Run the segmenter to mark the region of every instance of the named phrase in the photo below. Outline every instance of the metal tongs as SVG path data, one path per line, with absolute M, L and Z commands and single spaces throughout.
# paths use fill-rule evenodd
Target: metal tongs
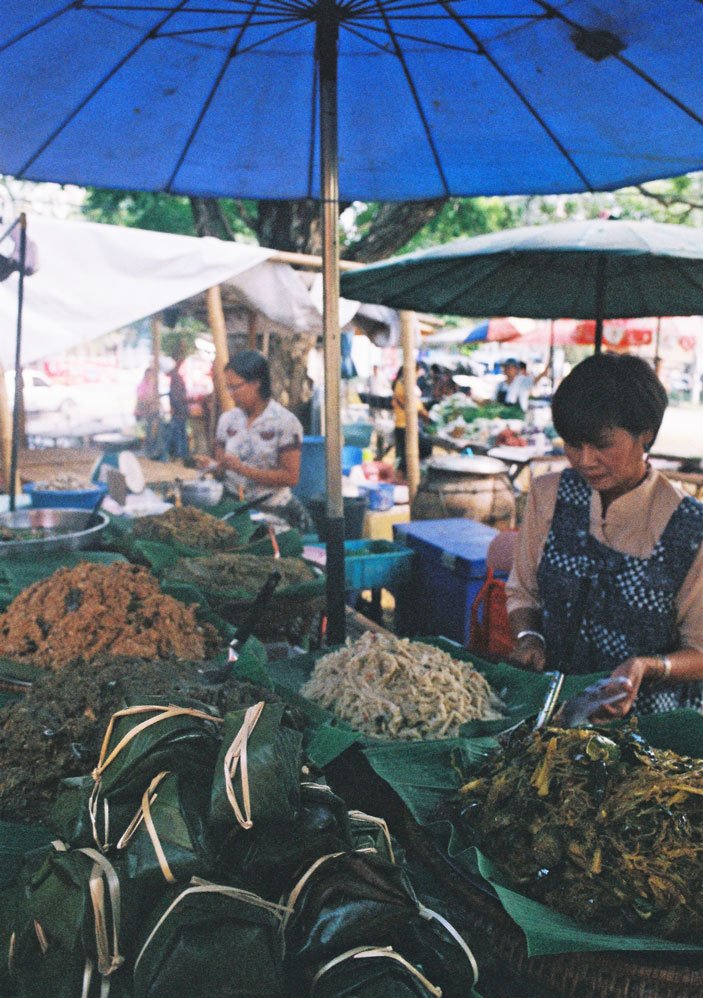
M 236 635 L 229 643 L 227 648 L 228 656 L 227 662 L 218 669 L 203 673 L 207 682 L 217 684 L 224 683 L 231 676 L 234 663 L 238 660 L 240 652 L 245 643 L 252 635 L 256 625 L 282 578 L 281 572 L 275 570 L 270 573 L 255 598 L 244 621 L 237 629 Z
M 563 672 L 557 671 L 544 674 L 550 676 L 550 681 L 543 704 L 538 714 L 533 727 L 533 731 L 537 731 L 544 727 L 549 722 L 556 707 L 561 691 L 565 676 Z
M 556 710 L 565 675 L 559 671 L 548 674 L 551 678 L 544 702 L 535 722 L 533 730 L 538 731 L 553 720 L 556 725 L 563 728 L 579 727 L 589 723 L 591 717 L 605 706 L 619 702 L 628 696 L 632 688 L 631 680 L 623 676 L 614 677 L 609 676 L 598 680 L 564 703 Z
M 234 510 L 224 515 L 221 520 L 226 521 L 241 514 L 242 513 L 254 508 L 258 505 L 264 503 L 274 495 L 273 491 L 246 502 L 245 502 Z

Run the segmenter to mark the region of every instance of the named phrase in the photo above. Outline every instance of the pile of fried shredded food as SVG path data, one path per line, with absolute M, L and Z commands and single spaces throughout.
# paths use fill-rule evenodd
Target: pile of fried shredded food
M 465 722 L 476 719 L 493 720 L 500 718 L 502 704 L 483 676 L 468 663 L 458 661 L 434 646 L 368 631 L 357 641 L 319 659 L 309 680 L 301 689 L 302 695 L 329 709 L 357 730 L 376 738 L 408 740 L 455 737 Z
M 163 514 L 140 517 L 135 520 L 133 527 L 133 534 L 137 539 L 166 543 L 180 543 L 188 547 L 216 551 L 235 547 L 240 542 L 237 530 L 227 522 L 193 506 L 174 507 Z
M 650 747 L 632 724 L 619 729 L 516 729 L 507 746 L 493 754 L 480 771 L 463 786 L 450 806 L 455 824 L 464 839 L 484 852 L 509 876 L 517 890 L 596 929 L 625 933 L 646 933 L 679 940 L 700 940 L 703 924 L 703 761 Z
M 212 625 L 198 623 L 194 609 L 162 593 L 156 580 L 146 569 L 122 562 L 106 565 L 83 562 L 71 569 L 63 568 L 21 592 L 0 617 L 0 658 L 29 662 L 43 668 L 57 670 L 74 660 L 90 661 L 104 653 L 149 658 L 204 660 L 219 648 L 220 641 Z

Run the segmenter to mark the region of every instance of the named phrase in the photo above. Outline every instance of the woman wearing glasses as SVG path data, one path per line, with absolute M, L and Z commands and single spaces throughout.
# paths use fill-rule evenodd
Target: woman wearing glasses
M 292 413 L 271 397 L 271 381 L 268 360 L 258 351 L 248 350 L 235 355 L 224 368 L 224 378 L 236 408 L 220 415 L 216 431 L 215 457 L 227 491 L 246 501 L 265 499 L 257 508 L 274 515 L 303 530 L 310 529 L 311 522 L 307 511 L 290 490 L 299 480 L 303 433 L 302 425 Z

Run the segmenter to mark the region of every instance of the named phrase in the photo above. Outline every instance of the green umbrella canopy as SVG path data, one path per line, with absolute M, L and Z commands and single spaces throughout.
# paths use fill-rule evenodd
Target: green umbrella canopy
M 346 297 L 403 309 L 472 316 L 519 316 L 523 317 L 600 319 L 663 315 L 703 314 L 703 229 L 647 221 L 589 220 L 518 228 L 461 240 L 382 262 L 342 275 L 341 288 Z

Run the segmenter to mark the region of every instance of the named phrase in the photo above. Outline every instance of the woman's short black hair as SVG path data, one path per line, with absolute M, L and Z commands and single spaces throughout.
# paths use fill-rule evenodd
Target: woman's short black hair
M 231 370 L 247 382 L 259 381 L 259 391 L 262 398 L 267 399 L 271 397 L 271 380 L 269 363 L 263 354 L 254 350 L 247 350 L 237 353 L 225 366 L 225 370 Z
M 606 429 L 622 428 L 634 435 L 651 430 L 653 443 L 660 428 L 668 400 L 665 389 L 649 364 L 639 357 L 614 354 L 596 354 L 579 363 L 559 386 L 552 401 L 552 416 L 555 429 L 568 445 L 578 446 L 584 443 L 599 444 Z

